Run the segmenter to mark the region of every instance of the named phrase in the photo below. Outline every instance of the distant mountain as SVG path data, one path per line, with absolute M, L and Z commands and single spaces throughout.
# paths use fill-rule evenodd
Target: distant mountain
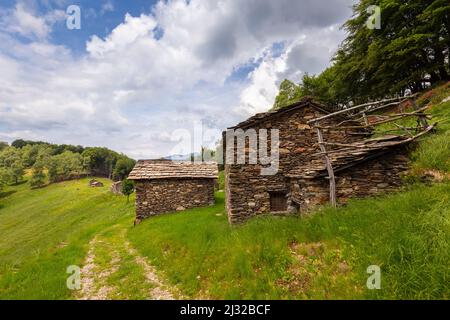
M 187 161 L 191 160 L 192 156 L 196 159 L 200 158 L 201 154 L 198 152 L 194 152 L 196 153 L 189 154 L 185 154 L 183 155 L 179 154 L 171 155 L 164 157 L 163 158 L 163 159 L 177 161 Z

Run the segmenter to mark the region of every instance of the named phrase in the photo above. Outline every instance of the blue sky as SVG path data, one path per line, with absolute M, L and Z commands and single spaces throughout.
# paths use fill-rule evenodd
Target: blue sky
M 109 0 L 91 1 L 47 0 L 35 1 L 21 0 L 15 1 L 8 0 L 0 2 L 0 130 L 0 139 L 9 142 L 17 138 L 45 140 L 50 142 L 80 144 L 88 146 L 102 145 L 123 152 L 135 158 L 152 158 L 170 154 L 197 151 L 200 144 L 214 146 L 222 130 L 255 113 L 266 111 L 273 103 L 279 83 L 285 78 L 298 82 L 305 72 L 318 73 L 328 66 L 330 59 L 345 35 L 339 27 L 351 14 L 352 0 L 261 0 L 205 1 L 195 0 L 151 1 L 137 0 L 129 1 Z M 69 5 L 78 5 L 81 10 L 81 30 L 69 30 L 66 26 L 66 10 Z

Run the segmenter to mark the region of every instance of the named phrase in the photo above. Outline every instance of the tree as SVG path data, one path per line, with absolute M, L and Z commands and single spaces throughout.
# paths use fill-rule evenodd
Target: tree
M 119 154 L 106 148 L 95 147 L 91 148 L 87 148 L 83 151 L 82 156 L 84 160 L 88 170 L 92 175 L 101 176 L 111 178 L 116 163 L 118 158 L 119 158 Z
M 273 107 L 272 110 L 277 110 L 279 109 L 287 106 L 298 101 L 303 95 L 302 94 L 301 88 L 289 80 L 285 79 L 285 80 L 281 82 L 280 86 L 279 93 L 275 99 L 275 102 Z
M 445 0 L 401 1 L 389 0 L 362 0 L 354 6 L 354 16 L 344 24 L 344 28 L 349 34 L 343 43 L 335 59 L 337 71 L 336 81 L 346 85 L 346 92 L 348 96 L 352 96 L 361 101 L 385 97 L 387 95 L 403 94 L 407 90 L 414 92 L 422 90 L 427 86 L 432 85 L 438 81 L 449 80 L 449 64 L 448 59 L 450 44 L 449 38 L 450 2 Z M 378 5 L 381 9 L 382 29 L 369 29 L 366 24 L 370 14 L 366 9 L 371 5 Z
M 46 177 L 43 164 L 39 159 L 33 166 L 32 171 L 32 175 L 30 179 L 30 184 L 32 188 L 39 188 L 45 185 L 45 181 Z
M 340 107 L 351 104 L 357 104 L 392 96 L 403 95 L 408 92 L 415 93 L 442 81 L 450 81 L 450 24 L 450 1 L 443 0 L 400 1 L 396 0 L 360 0 L 353 8 L 353 16 L 342 27 L 348 34 L 333 59 L 332 65 L 320 74 L 315 76 L 305 75 L 299 87 L 301 95 L 311 95 L 328 105 Z M 283 83 L 280 87 L 280 93 L 275 102 L 274 109 L 286 105 L 297 90 L 290 82 Z M 375 4 L 381 8 L 381 29 L 368 28 L 367 24 L 372 13 L 366 9 Z
M 22 178 L 24 173 L 24 168 L 22 159 L 21 150 L 14 147 L 9 147 L 5 149 L 0 153 L 0 166 L 5 168 L 8 172 L 10 178 L 13 182 L 17 184 Z
M 127 203 L 129 202 L 129 198 L 130 196 L 134 191 L 134 182 L 131 180 L 125 179 L 123 180 L 122 181 L 122 193 L 127 196 Z
M 113 179 L 117 181 L 120 181 L 126 178 L 131 171 L 134 167 L 136 163 L 136 161 L 125 156 L 121 155 L 117 161 L 114 168 L 113 175 Z
M 13 141 L 11 145 L 13 147 L 17 148 L 21 148 L 25 146 L 26 145 L 27 145 L 26 141 L 25 141 L 22 139 L 18 139 L 14 141 Z
M 51 157 L 50 158 L 47 163 L 48 175 L 51 182 L 55 182 L 59 180 L 67 180 L 72 178 L 77 177 L 84 173 L 83 164 L 83 160 L 82 156 L 78 153 L 74 153 L 70 151 L 66 151 L 62 153 Z
M 39 145 L 32 145 L 28 144 L 21 148 L 22 152 L 22 158 L 24 166 L 29 168 L 33 166 L 36 160 L 37 156 L 39 152 Z
M 6 148 L 9 147 L 8 143 L 1 141 L 0 142 L 0 152 Z
M 1 167 L 0 168 L 0 192 L 2 191 L 4 187 L 8 182 L 10 178 L 9 179 L 9 175 L 6 169 Z
M 39 188 L 45 185 L 46 181 L 46 177 L 45 168 L 46 164 L 49 163 L 51 155 L 51 149 L 48 145 L 40 148 L 34 164 L 32 168 L 32 175 L 30 180 L 30 184 L 32 188 Z

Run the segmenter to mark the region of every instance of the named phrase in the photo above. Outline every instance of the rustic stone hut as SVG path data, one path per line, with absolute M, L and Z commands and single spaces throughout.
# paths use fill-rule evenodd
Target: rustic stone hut
M 258 114 L 227 130 L 241 129 L 245 132 L 254 128 L 259 139 L 260 129 L 279 129 L 279 169 L 275 175 L 261 175 L 262 164 L 238 164 L 225 161 L 226 207 L 230 223 L 238 223 L 256 215 L 267 213 L 288 213 L 307 212 L 313 205 L 325 203 L 330 200 L 330 178 L 322 156 L 319 146 L 317 133 L 310 121 L 331 113 L 325 107 L 308 98 L 280 110 Z M 334 169 L 335 194 L 338 202 L 342 203 L 351 197 L 362 197 L 388 191 L 398 187 L 402 184 L 402 174 L 408 167 L 408 160 L 405 143 L 412 140 L 393 136 L 383 139 L 372 139 L 368 148 L 355 147 L 356 151 L 351 155 L 330 154 L 330 161 Z M 343 130 L 334 130 L 332 126 L 346 121 L 349 128 L 356 123 L 341 116 L 324 119 L 320 124 L 324 128 L 321 133 L 323 141 L 330 141 L 343 147 L 355 144 L 371 135 L 370 129 L 366 128 Z M 234 138 L 227 140 L 225 131 L 223 137 L 224 145 L 236 151 L 236 142 Z M 251 147 L 248 142 L 245 146 L 246 153 Z M 333 150 L 333 146 L 327 146 L 329 150 Z
M 210 205 L 214 204 L 214 184 L 218 174 L 217 163 L 211 162 L 185 162 L 166 160 L 139 160 L 129 175 L 128 179 L 135 181 L 136 187 L 136 219 L 139 221 L 147 217 L 167 212 L 184 210 L 190 208 Z

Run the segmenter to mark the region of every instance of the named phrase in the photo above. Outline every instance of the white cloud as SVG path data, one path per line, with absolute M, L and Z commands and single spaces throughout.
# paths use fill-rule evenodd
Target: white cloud
M 0 30 L 12 33 L 16 33 L 28 38 L 36 38 L 39 40 L 43 40 L 47 38 L 51 30 L 51 26 L 58 21 L 64 20 L 65 14 L 63 10 L 53 10 L 49 12 L 44 16 L 39 17 L 33 12 L 31 8 L 24 3 L 18 2 L 13 10 L 5 10 L 4 12 L 0 12 Z
M 26 24 L 15 22 L 9 29 L 0 23 L 0 96 L 0 140 L 34 136 L 42 140 L 89 145 L 103 145 L 126 153 L 137 158 L 147 158 L 165 155 L 171 152 L 175 142 L 169 138 L 174 130 L 181 128 L 192 130 L 194 123 L 203 123 L 204 129 L 219 131 L 253 113 L 267 110 L 273 102 L 283 76 L 297 80 L 303 71 L 317 72 L 324 68 L 343 35 L 336 27 L 349 14 L 348 1 L 336 0 L 330 2 L 283 0 L 279 3 L 267 0 L 249 1 L 173 1 L 157 3 L 151 14 L 134 17 L 127 14 L 122 22 L 103 39 L 94 35 L 86 44 L 86 55 L 76 58 L 67 48 L 48 43 L 47 39 L 54 19 L 48 14 L 44 17 L 37 17 L 17 6 L 14 11 L 2 16 L 1 21 L 14 18 L 17 11 L 33 16 Z M 258 65 L 245 82 L 229 82 L 225 81 L 236 68 L 251 62 Z M 273 42 L 285 42 L 283 54 L 274 57 L 272 49 Z M 26 45 L 13 38 L 15 33 L 28 34 L 34 40 Z M 163 38 L 154 38 L 155 27 L 163 31 Z M 38 31 L 32 25 L 40 26 Z

